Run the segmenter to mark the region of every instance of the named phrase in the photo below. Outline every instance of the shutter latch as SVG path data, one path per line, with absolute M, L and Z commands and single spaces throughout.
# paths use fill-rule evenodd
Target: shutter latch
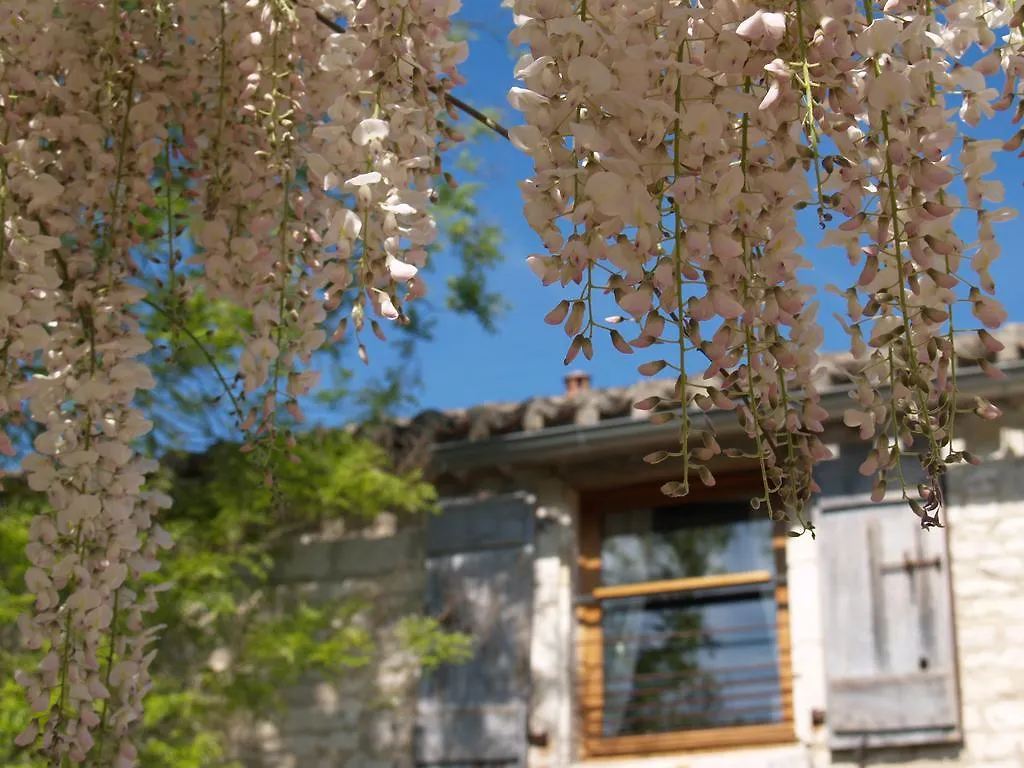
M 940 571 L 942 563 L 941 557 L 937 556 L 929 559 L 912 559 L 909 554 L 905 553 L 902 563 L 890 564 L 881 566 L 881 571 L 884 573 L 905 572 L 909 574 L 918 569 L 934 568 Z

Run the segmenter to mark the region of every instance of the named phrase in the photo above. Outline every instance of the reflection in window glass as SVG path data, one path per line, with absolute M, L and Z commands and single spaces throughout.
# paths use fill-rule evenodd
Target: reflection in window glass
M 763 513 L 755 516 L 745 504 L 709 504 L 697 509 L 691 506 L 609 513 L 605 515 L 601 554 L 602 584 L 606 586 L 757 570 L 774 571 L 771 537 L 772 524 Z
M 604 669 L 603 735 L 611 736 L 778 722 L 783 716 L 777 658 L 776 605 L 772 583 L 602 601 L 602 634 Z M 709 505 L 696 512 L 692 506 L 605 515 L 602 551 L 602 584 L 615 585 L 758 570 L 774 571 L 770 521 L 742 506 Z

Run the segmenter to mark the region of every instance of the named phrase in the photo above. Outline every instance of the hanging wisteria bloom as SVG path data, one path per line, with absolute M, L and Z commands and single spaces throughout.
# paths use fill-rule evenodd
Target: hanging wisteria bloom
M 140 357 L 151 349 L 139 326 L 144 311 L 156 311 L 173 321 L 183 303 L 198 291 L 246 310 L 253 323 L 239 362 L 238 420 L 273 480 L 269 452 L 278 435 L 275 416 L 282 405 L 301 421 L 298 399 L 317 382 L 307 363 L 334 331 L 323 324 L 348 291 L 357 333 L 367 315 L 400 320 L 404 302 L 425 292 L 419 273 L 436 229 L 427 209 L 443 148 L 459 138 L 449 127 L 445 93 L 459 78 L 456 68 L 466 51 L 447 34 L 458 2 L 366 0 L 307 6 L 286 0 L 185 0 L 146 4 L 25 0 L 0 6 L 0 360 L 0 430 L 22 413 L 39 425 L 38 435 L 21 464 L 30 487 L 45 494 L 53 510 L 32 523 L 26 582 L 36 604 L 19 622 L 24 642 L 41 655 L 38 669 L 18 673 L 34 717 L 17 744 L 37 746 L 50 760 L 134 765 L 130 728 L 140 720 L 157 628 L 144 625 L 160 587 L 140 588 L 140 579 L 158 569 L 157 550 L 172 543 L 153 518 L 171 502 L 145 485 L 156 464 L 137 453 L 138 441 L 153 427 L 135 405 L 135 392 L 155 386 Z M 166 218 L 162 292 L 151 296 L 141 287 L 138 246 L 151 246 L 137 225 L 154 211 Z M 185 261 L 173 241 L 186 226 L 197 247 Z M 16 456 L 13 439 L 0 432 L 0 452 Z M 182 216 L 174 188 L 185 191 L 190 210 Z
M 930 482 L 901 492 L 925 525 L 938 523 L 941 475 L 948 464 L 973 458 L 954 450 L 957 335 L 978 334 L 989 349 L 995 341 L 987 332 L 1006 319 L 988 270 L 998 252 L 993 225 L 1014 213 L 1002 207 L 1000 183 L 986 179 L 1004 142 L 974 139 L 969 130 L 997 110 L 1015 109 L 1020 120 L 1021 14 L 1007 2 L 858 4 L 799 0 L 779 6 L 740 2 L 514 0 L 515 42 L 525 47 L 508 101 L 522 113 L 526 124 L 512 131 L 514 143 L 533 158 L 537 173 L 523 184 L 526 217 L 550 251 L 528 259 L 544 283 L 578 284 L 579 295 L 560 303 L 546 318 L 572 336 L 568 357 L 592 354 L 594 332 L 607 331 L 614 347 L 627 354 L 646 346 L 673 352 L 639 367 L 643 375 L 672 371 L 677 381 L 675 401 L 640 403 L 645 408 L 676 407 L 681 449 L 652 455 L 651 462 L 681 455 L 685 476 L 665 488 L 669 493 L 686 494 L 691 470 L 714 483 L 705 462 L 721 450 L 713 436 L 692 427 L 690 407 L 735 409 L 765 483 L 760 500 L 774 516 L 801 516 L 815 486 L 811 469 L 829 453 L 818 437 L 825 414 L 814 392 L 821 332 L 812 293 L 796 276 L 808 263 L 801 255 L 796 212 L 809 207 L 817 212 L 825 245 L 842 246 L 860 274 L 856 284 L 840 291 L 847 299 L 855 401 L 844 417 L 872 447 L 861 472 L 875 477 L 875 498 L 880 501 L 905 456 L 918 455 Z M 595 292 L 612 294 L 624 314 L 601 322 L 592 311 Z M 971 214 L 978 238 L 966 243 L 953 224 Z M 615 324 L 627 319 L 640 326 L 637 338 L 627 341 Z M 1005 147 L 1019 148 L 1020 132 Z M 975 409 L 990 416 L 989 403 Z
M 309 358 L 346 331 L 406 320 L 406 303 L 425 294 L 422 270 L 437 227 L 429 212 L 444 150 L 461 139 L 450 120 L 455 106 L 504 131 L 451 96 L 467 47 L 450 33 L 458 0 L 162 0 L 156 4 L 86 0 L 5 0 L 0 9 L 0 454 L 21 460 L 30 487 L 45 494 L 52 510 L 32 523 L 26 580 L 36 604 L 18 623 L 26 645 L 39 653 L 39 668 L 18 673 L 34 717 L 17 741 L 51 760 L 132 766 L 131 727 L 141 716 L 156 628 L 145 625 L 160 588 L 139 586 L 171 542 L 155 520 L 170 500 L 146 486 L 155 466 L 137 451 L 151 425 L 135 396 L 155 383 L 141 360 L 150 347 L 139 327 L 149 312 L 175 323 L 185 302 L 199 295 L 231 303 L 249 318 L 234 389 L 226 385 L 239 427 L 271 485 L 280 408 L 302 421 L 298 400 L 317 383 Z M 522 50 L 509 100 L 524 120 L 506 135 L 535 165 L 522 186 L 525 217 L 547 249 L 528 260 L 542 282 L 569 290 L 545 318 L 569 335 L 567 359 L 593 356 L 598 335 L 623 354 L 647 350 L 640 373 L 675 377 L 675 398 L 636 404 L 679 423 L 679 449 L 647 458 L 682 457 L 683 472 L 665 491 L 685 495 L 692 475 L 713 484 L 708 462 L 724 450 L 693 418 L 694 409 L 734 411 L 750 442 L 734 453 L 759 466 L 769 515 L 799 519 L 815 487 L 811 470 L 829 453 L 819 438 L 826 417 L 816 390 L 822 332 L 813 291 L 797 275 L 809 262 L 796 224 L 799 210 L 818 216 L 825 244 L 842 248 L 859 274 L 854 285 L 835 288 L 846 299 L 853 399 L 843 418 L 871 447 L 861 472 L 874 477 L 877 500 L 911 454 L 919 458 L 930 481 L 901 492 L 925 525 L 939 522 L 941 475 L 948 464 L 974 458 L 955 449 L 958 336 L 974 333 L 991 352 L 1006 313 L 994 296 L 995 225 L 1013 216 L 992 173 L 997 151 L 1021 149 L 1024 130 L 1003 141 L 976 138 L 974 128 L 1000 111 L 1023 117 L 1024 13 L 1006 0 L 757 3 L 740 0 L 505 0 L 516 19 L 511 41 Z M 159 292 L 139 280 L 141 250 L 158 251 Z M 37 429 L 23 456 L 9 427 L 30 421 Z M 621 313 L 604 320 L 594 306 L 604 294 Z M 155 214 L 164 221 L 156 237 L 141 225 Z M 982 400 L 968 409 L 992 419 L 996 409 Z M 175 243 L 180 236 L 195 242 L 187 259 Z M 326 326 L 341 306 L 349 316 Z

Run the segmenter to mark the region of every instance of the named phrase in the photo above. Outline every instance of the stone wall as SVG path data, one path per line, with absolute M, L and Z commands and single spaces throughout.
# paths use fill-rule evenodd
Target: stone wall
M 423 610 L 425 587 L 425 573 L 421 528 L 398 530 L 387 524 L 369 532 L 334 540 L 317 539 L 296 541 L 275 575 L 283 600 L 300 595 L 314 602 L 354 598 L 366 603 L 356 620 L 373 632 L 377 654 L 371 665 L 342 673 L 337 679 L 308 680 L 285 693 L 286 709 L 279 717 L 256 724 L 245 762 L 249 768 L 407 768 L 411 763 L 415 700 L 419 665 L 399 648 L 393 633 L 394 619 Z

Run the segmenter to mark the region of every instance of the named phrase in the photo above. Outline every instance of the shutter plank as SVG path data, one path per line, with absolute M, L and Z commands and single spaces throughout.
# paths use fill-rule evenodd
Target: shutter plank
M 835 510 L 824 513 L 820 525 L 828 692 L 828 719 L 833 749 L 923 744 L 955 740 L 959 735 L 959 705 L 956 679 L 949 569 L 944 528 L 924 531 L 903 504 L 883 504 L 866 507 Z
M 473 765 L 481 763 L 502 763 L 512 766 L 519 765 L 527 739 L 525 702 L 516 702 L 506 706 L 494 705 L 481 707 L 461 708 L 430 703 L 421 704 L 419 711 L 418 761 L 420 765 L 448 765 L 462 763 Z
M 951 679 L 947 673 L 932 674 L 922 673 L 913 675 L 854 679 L 835 679 L 830 681 L 829 723 L 837 734 L 882 733 L 957 727 L 958 719 L 950 689 Z

